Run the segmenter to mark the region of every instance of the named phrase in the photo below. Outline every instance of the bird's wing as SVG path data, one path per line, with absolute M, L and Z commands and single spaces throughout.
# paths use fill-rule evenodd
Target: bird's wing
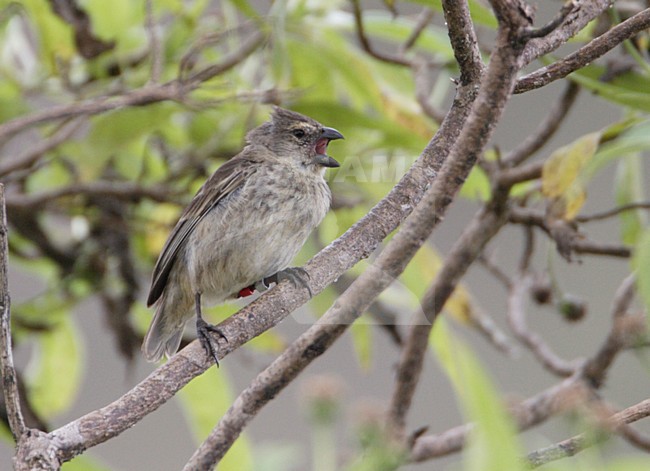
M 236 157 L 223 164 L 204 184 L 184 211 L 165 244 L 154 268 L 152 282 L 147 301 L 148 307 L 156 302 L 161 295 L 166 285 L 171 269 L 180 250 L 186 242 L 188 237 L 199 222 L 204 218 L 207 213 L 225 198 L 241 187 L 255 170 L 254 161 Z

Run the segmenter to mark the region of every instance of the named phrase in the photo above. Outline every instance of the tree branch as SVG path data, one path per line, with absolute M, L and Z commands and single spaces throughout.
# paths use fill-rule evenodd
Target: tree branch
M 487 71 L 485 81 L 457 141 L 432 186 L 399 231 L 377 258 L 374 264 L 359 277 L 318 322 L 302 335 L 243 391 L 187 464 L 185 469 L 208 469 L 218 462 L 239 435 L 243 428 L 260 409 L 274 397 L 314 359 L 323 353 L 370 304 L 402 271 L 436 225 L 486 145 L 510 95 L 516 73 L 517 54 L 521 46 L 511 38 L 516 32 L 518 24 L 503 24 L 500 30 L 498 43 L 504 47 L 496 49 Z M 436 136 L 445 140 L 447 118 Z
M 403 439 L 406 416 L 411 404 L 422 371 L 425 353 L 428 349 L 429 336 L 435 320 L 449 298 L 453 293 L 458 283 L 469 267 L 474 262 L 485 246 L 507 221 L 505 202 L 508 192 L 498 193 L 495 199 L 478 212 L 449 253 L 443 266 L 436 276 L 436 281 L 423 297 L 421 305 L 428 324 L 412 323 L 409 334 L 401 353 L 395 383 L 388 415 L 389 430 L 398 438 Z
M 363 50 L 371 56 L 383 62 L 398 65 L 410 67 L 411 65 L 411 61 L 401 55 L 391 54 L 377 51 L 372 45 L 366 35 L 363 23 L 362 13 L 359 0 L 351 0 L 356 29 L 356 33 Z
M 572 0 L 574 7 L 572 11 L 567 15 L 563 23 L 551 32 L 542 38 L 531 39 L 527 44 L 521 57 L 521 66 L 522 68 L 534 60 L 547 54 L 557 49 L 582 30 L 591 21 L 596 18 L 608 9 L 611 5 L 611 0 Z
M 580 89 L 578 85 L 571 81 L 566 88 L 544 120 L 534 132 L 526 137 L 523 142 L 503 158 L 502 161 L 505 165 L 514 167 L 520 164 L 544 146 L 560 127 L 575 102 Z
M 584 67 L 592 62 L 637 33 L 650 27 L 650 7 L 615 26 L 605 33 L 591 41 L 577 51 L 563 59 L 520 78 L 515 89 L 515 93 L 521 93 L 539 88 L 564 77 L 577 70 Z
M 11 331 L 10 306 L 10 299 L 8 283 L 8 232 L 5 206 L 4 185 L 0 182 L 0 317 L 0 366 L 2 373 L 2 385 L 9 425 L 16 444 L 18 444 L 26 430 L 25 423 L 21 410 L 17 379 L 13 361 Z
M 182 101 L 186 95 L 204 82 L 235 67 L 254 52 L 264 42 L 264 34 L 256 32 L 243 42 L 240 48 L 224 56 L 220 63 L 209 66 L 195 73 L 188 78 L 179 78 L 166 83 L 149 85 L 117 96 L 102 96 L 70 104 L 54 106 L 42 111 L 8 121 L 0 126 L 0 143 L 17 133 L 33 126 L 47 122 L 73 117 L 93 115 L 112 110 L 124 108 L 128 106 L 141 106 L 163 101 L 171 100 Z
M 392 190 L 366 215 L 340 237 L 316 255 L 305 267 L 310 275 L 312 293 L 317 294 L 360 260 L 368 257 L 385 237 L 398 227 L 418 203 L 435 177 L 450 149 L 458 132 L 465 120 L 476 94 L 475 87 L 462 87 L 450 112 L 436 135 L 424 150 L 421 156 Z M 17 453 L 17 461 L 25 462 L 25 470 L 29 469 L 28 454 L 35 457 L 50 455 L 53 448 L 59 462 L 67 461 L 88 448 L 110 439 L 127 429 L 167 401 L 192 379 L 205 371 L 212 363 L 196 340 L 173 357 L 130 391 L 109 405 L 88 414 L 48 434 L 35 434 L 34 443 L 27 441 Z M 282 283 L 221 323 L 219 327 L 230 341 L 220 345 L 219 355 L 221 359 L 248 341 L 276 325 L 294 310 L 309 300 L 309 294 L 289 283 Z
M 526 459 L 532 468 L 536 468 L 552 461 L 572 456 L 583 450 L 600 442 L 605 438 L 601 435 L 597 435 L 592 433 L 588 435 L 583 433 L 548 447 L 529 453 Z M 650 398 L 613 415 L 610 419 L 615 428 L 619 428 L 626 424 L 632 423 L 646 417 L 650 416 Z
M 24 210 L 38 208 L 51 203 L 55 200 L 60 198 L 79 195 L 94 196 L 107 196 L 134 201 L 146 198 L 160 202 L 169 202 L 174 195 L 167 186 L 161 186 L 147 187 L 138 183 L 114 181 L 93 181 L 95 182 L 73 184 L 50 191 L 26 195 L 22 194 L 15 196 L 11 196 L 7 198 L 7 208 Z
M 533 282 L 531 274 L 521 274 L 512 285 L 508 301 L 508 314 L 507 318 L 510 326 L 513 332 L 519 341 L 533 353 L 542 366 L 552 373 L 560 376 L 567 377 L 575 373 L 579 365 L 574 363 L 568 362 L 557 356 L 540 336 L 535 333 L 530 331 L 526 322 L 526 315 L 525 302 L 529 297 L 529 292 Z

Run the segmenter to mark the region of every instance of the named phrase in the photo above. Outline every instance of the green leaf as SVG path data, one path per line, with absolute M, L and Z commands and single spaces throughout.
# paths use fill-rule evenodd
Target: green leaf
M 90 17 L 92 32 L 100 38 L 108 41 L 112 40 L 116 41 L 115 52 L 124 56 L 145 45 L 147 41 L 146 33 L 144 29 L 144 18 L 145 8 L 143 0 L 136 1 L 130 0 L 113 0 L 109 1 L 99 0 L 81 0 L 80 5 Z
M 75 457 L 73 460 L 71 460 L 62 464 L 61 469 L 63 471 L 110 471 L 110 468 L 97 462 L 96 459 L 86 454 Z
M 62 315 L 59 321 L 48 331 L 41 334 L 38 339 L 38 349 L 35 356 L 28 366 L 27 379 L 30 401 L 39 416 L 49 419 L 66 410 L 74 401 L 79 388 L 82 366 L 82 360 L 81 347 L 79 343 L 79 335 L 69 315 Z
M 644 200 L 643 177 L 643 169 L 641 156 L 638 154 L 632 154 L 622 157 L 618 164 L 617 168 L 615 188 L 615 200 L 618 205 L 623 205 Z M 619 215 L 621 232 L 621 240 L 624 244 L 632 246 L 636 244 L 638 238 L 646 223 L 645 211 L 637 210 L 624 211 Z
M 362 368 L 366 370 L 370 368 L 372 360 L 373 332 L 372 323 L 362 321 L 353 323 L 350 328 L 354 349 L 359 363 Z
M 467 419 L 475 422 L 476 426 L 470 438 L 470 445 L 465 454 L 466 469 L 473 471 L 496 471 L 525 469 L 521 459 L 523 452 L 514 424 L 505 409 L 503 400 L 499 395 L 484 369 L 468 346 L 454 335 L 441 317 L 432 333 L 431 342 L 438 360 L 452 383 L 460 407 Z
M 27 11 L 28 17 L 34 24 L 42 55 L 42 61 L 51 74 L 56 73 L 58 60 L 70 61 L 75 54 L 76 50 L 72 28 L 59 17 L 53 13 L 48 1 L 44 0 L 24 0 L 22 3 Z
M 640 297 L 644 301 L 650 322 L 650 229 L 646 229 L 646 231 L 640 235 L 637 244 L 633 253 L 632 264 L 636 271 L 636 279 L 637 287 Z
M 592 65 L 579 71 L 572 73 L 569 78 L 584 87 L 594 92 L 599 96 L 611 102 L 637 110 L 646 112 L 650 112 L 650 89 L 647 78 L 641 74 L 631 72 L 610 82 L 604 82 L 598 79 L 605 73 L 604 67 Z
M 468 199 L 482 201 L 487 201 L 491 195 L 491 185 L 488 177 L 480 167 L 474 166 L 465 182 L 461 188 L 460 193 L 461 196 Z
M 201 375 L 194 379 L 180 391 L 179 396 L 187 417 L 188 422 L 197 442 L 202 442 L 207 436 L 230 406 L 234 399 L 229 381 L 226 376 L 225 365 L 218 368 L 211 368 Z M 253 464 L 250 447 L 246 438 L 242 435 L 236 441 L 220 463 L 219 471 L 240 471 L 253 470 Z
M 627 155 L 638 152 L 642 152 L 650 149 L 650 120 L 645 120 L 640 122 L 636 122 L 629 123 L 629 128 L 622 132 L 618 132 L 615 138 L 611 139 L 601 144 L 598 151 L 586 169 L 587 178 L 590 178 L 607 165 L 613 161 Z M 608 130 L 618 125 L 615 124 L 604 131 L 603 138 L 610 133 Z

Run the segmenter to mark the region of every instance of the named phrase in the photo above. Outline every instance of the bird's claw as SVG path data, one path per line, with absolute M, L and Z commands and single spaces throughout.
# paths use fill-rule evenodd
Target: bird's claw
M 198 318 L 196 322 L 197 337 L 208 355 L 214 360 L 216 365 L 219 366 L 219 363 L 217 354 L 219 350 L 218 341 L 210 334 L 215 333 L 227 342 L 228 340 L 224 333 L 220 329 L 213 325 L 208 323 L 201 318 Z
M 306 289 L 311 297 L 314 297 L 308 281 L 310 277 L 309 273 L 304 269 L 300 267 L 291 267 L 280 271 L 273 275 L 262 280 L 265 284 L 271 282 L 278 284 L 283 281 L 286 280 L 290 281 L 296 288 L 302 287 Z

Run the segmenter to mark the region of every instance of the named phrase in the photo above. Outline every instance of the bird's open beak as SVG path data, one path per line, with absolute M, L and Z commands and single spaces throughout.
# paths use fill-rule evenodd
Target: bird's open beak
M 339 139 L 343 139 L 344 137 L 340 132 L 332 128 L 324 127 L 321 135 L 316 144 L 316 150 L 315 163 L 316 163 L 324 167 L 335 168 L 341 165 L 334 159 L 326 154 L 327 148 L 329 141 Z

